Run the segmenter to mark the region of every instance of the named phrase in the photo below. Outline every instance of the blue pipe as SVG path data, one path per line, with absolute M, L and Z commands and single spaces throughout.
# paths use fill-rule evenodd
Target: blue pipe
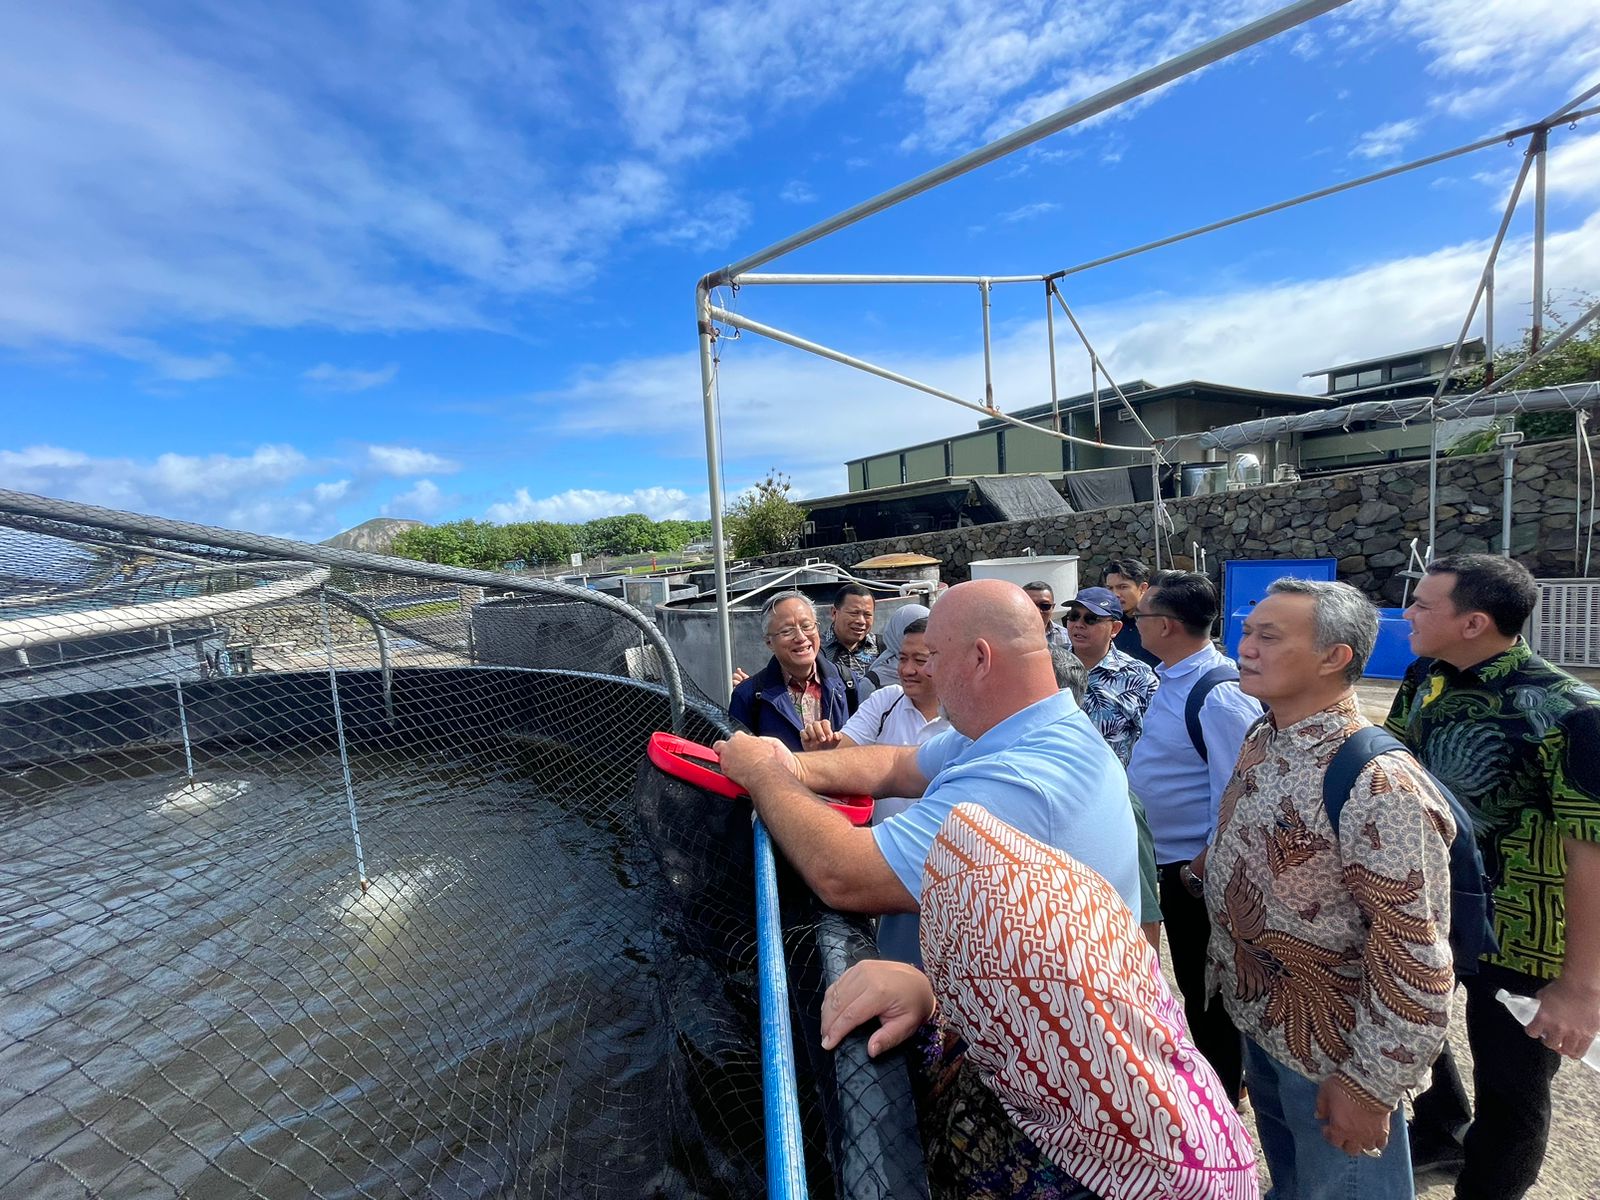
M 776 871 L 770 836 L 758 818 L 754 823 L 758 960 L 768 1195 L 773 1200 L 806 1200 L 807 1195 L 788 993 L 787 973 L 778 898 Z

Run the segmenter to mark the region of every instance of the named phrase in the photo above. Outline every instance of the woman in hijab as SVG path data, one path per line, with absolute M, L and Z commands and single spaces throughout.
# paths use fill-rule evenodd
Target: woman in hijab
M 830 1050 L 859 1025 L 878 1017 L 867 1048 L 875 1056 L 907 1039 L 934 1016 L 945 1035 L 965 1040 L 963 1072 L 987 1100 L 953 1086 L 955 1113 L 935 1111 L 929 1158 L 934 1195 L 1060 1197 L 1112 1200 L 1254 1200 L 1259 1195 L 1254 1148 L 1214 1070 L 1192 1045 L 1181 1005 L 1175 1002 L 1134 914 L 1102 878 L 1066 854 L 1027 837 L 973 804 L 953 808 L 928 854 L 921 882 L 921 942 L 926 974 L 902 963 L 868 959 L 852 967 L 827 991 L 821 1012 L 822 1045 Z
M 906 627 L 915 621 L 929 617 L 929 608 L 919 604 L 908 604 L 899 608 L 892 614 L 882 637 L 883 650 L 868 664 L 866 675 L 878 687 L 886 687 L 899 683 L 899 656 L 902 640 Z

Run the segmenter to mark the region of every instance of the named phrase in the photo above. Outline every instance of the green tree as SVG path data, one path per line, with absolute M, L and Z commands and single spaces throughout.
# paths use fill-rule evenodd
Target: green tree
M 709 539 L 711 535 L 711 524 L 710 520 L 700 521 L 674 520 L 670 519 L 656 522 L 658 549 L 678 553 L 692 541 Z
M 530 564 L 567 564 L 570 555 L 579 549 L 575 526 L 545 521 L 511 523 L 503 529 L 506 542 L 506 561 L 521 559 Z
M 1511 389 L 1525 389 L 1600 380 L 1600 324 L 1591 323 L 1546 357 L 1512 381 Z M 1545 440 L 1573 436 L 1576 416 L 1571 412 L 1518 413 L 1514 427 L 1531 440 Z M 1519 342 L 1497 348 L 1493 360 L 1495 378 L 1499 379 L 1529 359 L 1532 353 L 1531 329 L 1524 331 Z M 1543 343 L 1547 343 L 1567 327 L 1568 313 L 1554 304 L 1547 304 Z M 1463 376 L 1463 380 L 1471 389 L 1482 386 L 1487 372 L 1481 367 Z M 1594 296 L 1580 294 L 1574 307 L 1584 310 L 1594 303 Z M 1471 453 L 1470 449 L 1458 450 L 1452 445 L 1453 453 Z
M 591 554 L 623 555 L 658 548 L 655 523 L 641 513 L 632 513 L 598 518 L 585 523 L 580 529 L 579 540 L 584 551 Z
M 791 499 L 792 485 L 788 477 L 773 469 L 766 478 L 741 494 L 725 512 L 725 530 L 732 542 L 735 556 L 749 557 L 793 548 L 798 545 L 807 512 Z

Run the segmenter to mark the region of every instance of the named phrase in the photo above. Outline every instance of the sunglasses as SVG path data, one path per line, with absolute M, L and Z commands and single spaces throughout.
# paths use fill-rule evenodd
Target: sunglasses
M 1054 602 L 1036 601 L 1034 607 L 1043 612 L 1053 612 L 1055 607 Z
M 1094 615 L 1082 610 L 1068 612 L 1064 619 L 1066 623 L 1079 623 L 1091 626 L 1110 620 L 1111 618 L 1098 615 Z

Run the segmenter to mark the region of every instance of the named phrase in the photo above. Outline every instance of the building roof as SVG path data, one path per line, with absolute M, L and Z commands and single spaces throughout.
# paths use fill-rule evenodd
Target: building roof
M 1398 359 L 1410 358 L 1442 351 L 1448 352 L 1454 348 L 1454 342 L 1441 345 L 1432 345 L 1410 350 L 1397 352 L 1363 360 L 1345 363 L 1326 368 L 1322 368 L 1305 373 L 1304 378 L 1348 372 L 1386 364 Z M 1463 343 L 1463 350 L 1484 350 L 1484 339 L 1475 337 Z
M 976 479 L 991 480 L 1018 477 L 997 474 L 991 475 L 954 476 L 892 484 L 820 497 L 800 499 L 799 503 L 804 507 L 835 507 L 841 505 L 886 500 L 898 500 L 956 490 L 970 490 Z M 1036 476 L 1046 481 L 1063 477 L 1063 473 L 1043 473 Z
M 1132 385 L 1123 387 L 1123 393 L 1136 408 L 1160 401 L 1205 393 L 1235 400 L 1299 410 L 1309 410 L 1325 406 L 1325 398 L 1245 388 L 1193 379 L 1169 385 L 1153 386 L 1141 380 Z M 1078 411 L 1092 407 L 1094 399 L 1091 392 L 1057 402 L 1061 412 Z M 1009 416 L 1027 421 L 1050 415 L 1053 408 L 1048 402 L 1011 412 Z M 1111 408 L 1119 403 L 1116 393 L 1108 388 L 1101 390 L 1100 401 L 1102 408 Z M 991 428 L 1002 423 L 998 418 L 988 417 L 979 422 L 979 429 Z

